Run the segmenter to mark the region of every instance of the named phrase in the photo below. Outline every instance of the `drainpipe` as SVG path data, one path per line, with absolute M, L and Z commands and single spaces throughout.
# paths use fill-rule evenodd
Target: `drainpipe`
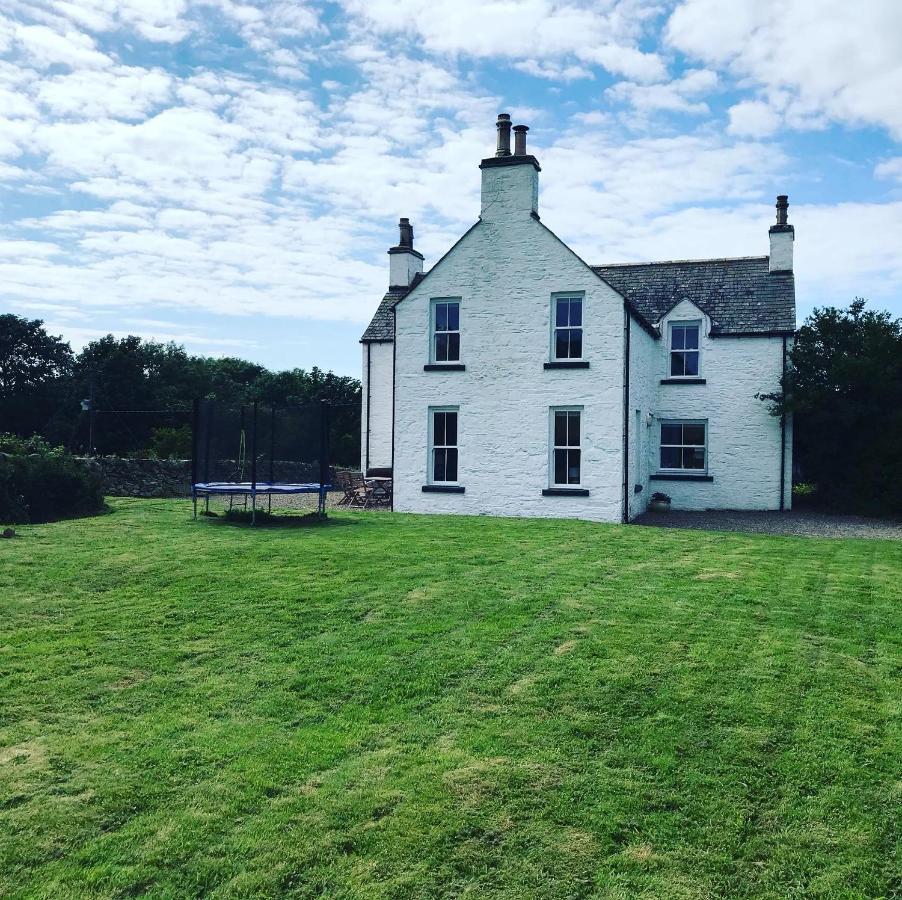
M 629 461 L 628 457 L 629 447 L 629 398 L 630 376 L 630 336 L 631 326 L 629 310 L 624 302 L 624 374 L 623 413 L 623 468 L 622 491 L 622 522 L 626 525 L 629 521 Z
M 782 342 L 782 374 L 781 385 L 784 392 L 783 403 L 783 408 L 781 411 L 781 421 L 780 425 L 781 431 L 780 476 L 780 501 L 779 508 L 781 512 L 785 510 L 785 477 L 786 433 L 785 390 L 785 382 L 787 355 L 787 340 L 786 335 L 783 335 Z
M 390 509 L 394 512 L 394 485 L 397 479 L 395 469 L 395 409 L 396 405 L 395 400 L 396 364 L 397 330 L 396 313 L 393 308 L 393 335 L 392 350 L 393 354 L 392 363 L 392 422 L 391 445 L 392 487 L 391 505 Z
M 366 383 L 367 396 L 366 399 L 366 431 L 364 476 L 368 472 L 370 465 L 370 419 L 371 397 L 371 343 L 367 343 L 367 360 Z

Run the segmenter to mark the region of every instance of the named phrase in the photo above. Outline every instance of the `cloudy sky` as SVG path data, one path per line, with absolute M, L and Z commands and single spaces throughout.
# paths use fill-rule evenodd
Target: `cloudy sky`
M 888 0 L 337 0 L 0 0 L 0 309 L 42 319 L 76 346 L 107 332 L 177 340 L 196 352 L 244 356 L 277 368 L 314 365 L 359 374 L 359 335 L 384 290 L 398 216 L 410 216 L 428 267 L 478 215 L 478 159 L 493 152 L 495 115 L 501 110 L 530 125 L 530 148 L 542 162 L 540 209 L 545 222 L 590 263 L 765 253 L 776 193 L 790 194 L 800 315 L 823 303 L 846 304 L 856 293 L 902 316 L 902 2 Z

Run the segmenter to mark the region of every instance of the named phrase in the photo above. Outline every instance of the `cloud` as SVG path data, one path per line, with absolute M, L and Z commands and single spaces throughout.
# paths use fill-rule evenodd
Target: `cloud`
M 835 0 L 733 0 L 726 15 L 721 0 L 682 0 L 668 21 L 664 37 L 672 47 L 708 65 L 724 69 L 762 93 L 762 101 L 791 128 L 821 128 L 826 122 L 883 127 L 896 137 L 902 137 L 902 39 L 902 5 L 895 0 L 862 0 L 858 3 Z M 751 117 L 760 125 L 767 120 L 759 108 L 739 110 L 738 128 Z
M 898 156 L 883 161 L 876 166 L 874 171 L 875 177 L 882 179 L 895 180 L 902 184 L 902 156 Z
M 718 84 L 718 77 L 713 71 L 702 69 L 689 71 L 680 78 L 665 83 L 650 85 L 644 85 L 628 82 L 620 82 L 607 90 L 606 95 L 615 102 L 626 102 L 639 112 L 645 113 L 656 111 L 679 112 L 698 115 L 706 114 L 710 111 L 706 102 L 694 98 L 715 90 Z
M 549 0 L 460 0 L 454 3 L 436 3 L 431 0 L 342 0 L 346 12 L 379 34 L 403 34 L 418 40 L 427 51 L 438 54 L 514 60 L 533 67 L 545 78 L 556 72 L 567 78 L 573 77 L 574 70 L 567 60 L 604 67 L 608 71 L 641 81 L 653 81 L 665 77 L 666 71 L 663 61 L 657 54 L 640 50 L 638 44 L 648 23 L 658 13 L 655 6 L 633 0 L 600 0 L 596 2 L 553 2 Z
M 79 70 L 66 75 L 55 76 L 39 82 L 34 97 L 51 115 L 67 117 L 77 115 L 81 118 L 116 118 L 138 120 L 170 99 L 173 80 L 167 73 L 159 69 L 148 69 L 140 67 L 115 66 L 104 70 Z
M 738 103 L 728 109 L 729 121 L 728 130 L 730 134 L 740 136 L 767 137 L 776 132 L 780 124 L 780 116 L 770 105 L 761 101 L 749 100 Z
M 109 56 L 97 50 L 95 42 L 87 35 L 82 32 L 71 30 L 61 33 L 43 25 L 19 25 L 14 32 L 14 41 L 19 44 L 28 63 L 40 69 L 48 69 L 55 65 L 62 65 L 71 68 L 101 68 L 111 65 L 112 61 Z
M 52 0 L 48 2 L 39 0 L 39 4 L 68 19 L 77 25 L 95 33 L 129 29 L 148 41 L 166 43 L 177 43 L 187 37 L 193 27 L 186 17 L 188 6 L 186 0 Z

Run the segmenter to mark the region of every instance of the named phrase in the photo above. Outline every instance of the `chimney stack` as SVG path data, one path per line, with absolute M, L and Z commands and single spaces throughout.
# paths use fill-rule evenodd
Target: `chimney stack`
M 388 253 L 390 257 L 390 269 L 389 290 L 405 290 L 411 285 L 415 276 L 423 271 L 424 256 L 413 248 L 413 228 L 408 218 L 402 217 L 399 221 L 399 241 L 398 245 L 389 249 Z
M 479 167 L 482 173 L 481 207 L 480 216 L 481 221 L 501 224 L 525 216 L 538 217 L 538 174 L 541 168 L 535 157 L 527 153 L 526 146 L 527 125 L 518 125 L 513 128 L 516 142 L 515 153 L 511 155 L 510 144 L 511 123 L 509 114 L 500 113 L 496 124 L 498 137 L 496 155 L 481 160 Z
M 499 113 L 497 121 L 497 144 L 496 157 L 508 157 L 511 155 L 510 146 L 510 138 L 511 126 L 510 115 L 505 113 Z
M 769 230 L 770 245 L 769 266 L 769 272 L 793 272 L 793 257 L 794 227 L 788 223 L 788 195 L 778 195 L 776 203 L 777 214 L 776 223 Z

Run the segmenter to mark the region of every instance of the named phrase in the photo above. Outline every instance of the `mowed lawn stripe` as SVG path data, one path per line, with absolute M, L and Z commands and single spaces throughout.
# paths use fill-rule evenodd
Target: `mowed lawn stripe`
M 191 519 L 185 502 L 116 500 L 109 516 L 19 529 L 22 536 L 1 546 L 0 894 L 14 896 L 630 897 L 886 896 L 894 889 L 899 793 L 899 544 L 631 528 L 576 522 L 337 513 L 323 526 L 257 528 Z

